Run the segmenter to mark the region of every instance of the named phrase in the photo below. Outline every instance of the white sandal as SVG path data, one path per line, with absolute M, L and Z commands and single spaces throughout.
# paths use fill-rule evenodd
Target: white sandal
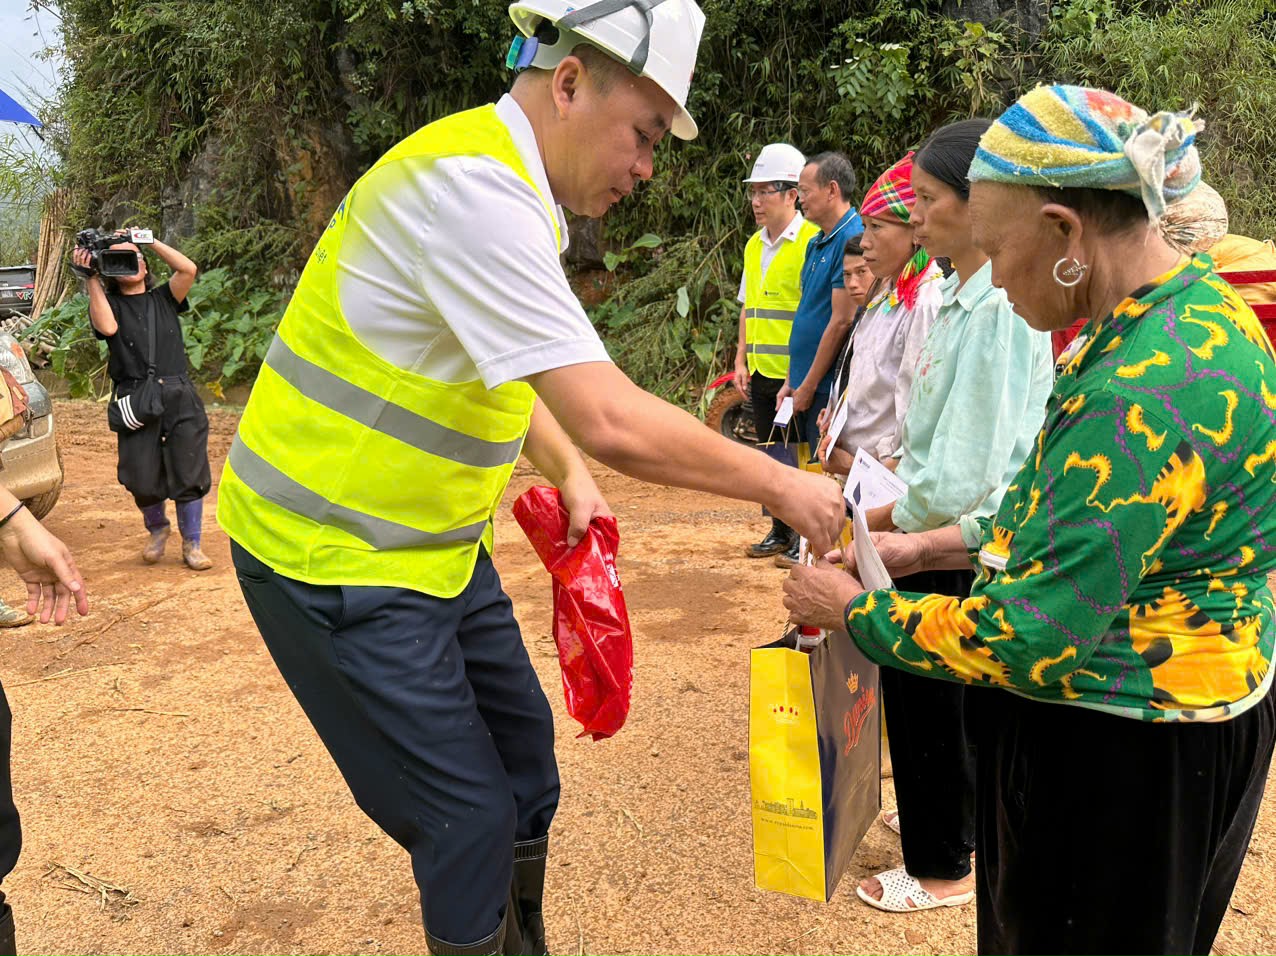
M 875 875 L 883 890 L 881 900 L 875 899 L 857 884 L 856 891 L 859 898 L 869 905 L 880 910 L 899 913 L 919 911 L 943 907 L 961 906 L 970 903 L 975 897 L 974 891 L 942 898 L 935 897 L 925 890 L 916 878 L 909 875 L 903 866 Z
M 901 835 L 900 814 L 898 810 L 892 811 L 883 810 L 881 814 L 881 819 L 884 825 L 891 830 L 897 835 Z M 888 820 L 887 813 L 894 813 L 894 817 Z

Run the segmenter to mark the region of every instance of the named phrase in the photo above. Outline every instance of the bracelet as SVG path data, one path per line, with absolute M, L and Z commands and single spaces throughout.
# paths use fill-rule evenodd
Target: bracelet
M 3 528 L 18 511 L 24 507 L 24 503 L 20 501 L 11 511 L 0 520 L 0 528 Z

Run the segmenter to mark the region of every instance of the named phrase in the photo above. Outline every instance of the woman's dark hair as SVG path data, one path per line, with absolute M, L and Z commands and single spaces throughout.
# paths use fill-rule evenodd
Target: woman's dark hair
M 1034 190 L 1044 201 L 1063 205 L 1073 209 L 1084 222 L 1106 235 L 1120 234 L 1139 227 L 1146 228 L 1149 223 L 1147 210 L 1141 198 L 1120 191 L 1088 188 L 1054 188 L 1033 186 Z
M 847 239 L 844 248 L 844 256 L 863 256 L 863 250 L 861 244 L 862 232 Z
M 921 167 L 927 174 L 941 181 L 954 190 L 964 202 L 969 198 L 970 184 L 967 176 L 981 137 L 992 126 L 992 120 L 984 118 L 974 118 L 946 125 L 933 133 L 915 155 L 914 164 Z

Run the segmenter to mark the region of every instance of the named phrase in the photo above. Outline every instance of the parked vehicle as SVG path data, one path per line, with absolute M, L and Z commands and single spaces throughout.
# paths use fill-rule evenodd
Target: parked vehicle
M 35 277 L 35 268 L 32 264 L 25 266 L 0 267 L 0 321 L 15 314 L 22 315 L 31 315 Z
M 12 335 L 0 332 L 0 362 L 26 390 L 29 401 L 28 420 L 24 428 L 0 445 L 0 482 L 26 504 L 35 517 L 43 518 L 52 510 L 61 492 L 64 476 L 54 423 L 52 401 L 47 391 L 36 379 L 22 346 Z
M 753 422 L 753 411 L 750 402 L 733 386 L 733 373 L 727 373 L 711 383 L 706 392 L 712 396 L 705 415 L 705 424 L 729 439 L 751 446 L 758 445 Z

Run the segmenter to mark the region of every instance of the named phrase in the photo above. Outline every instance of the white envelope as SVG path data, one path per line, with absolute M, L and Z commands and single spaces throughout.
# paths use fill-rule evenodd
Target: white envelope
M 788 425 L 792 418 L 794 410 L 792 397 L 786 397 L 781 403 L 774 417 L 774 425 L 777 427 L 783 427 Z
M 882 561 L 878 552 L 871 539 L 869 530 L 863 515 L 863 509 L 856 508 L 853 515 L 853 527 L 854 531 L 852 546 L 857 566 L 857 575 L 862 585 L 869 590 L 887 589 L 893 587 L 893 582 Z
M 907 493 L 907 484 L 862 448 L 857 451 L 846 482 L 844 494 L 846 500 L 856 512 L 879 507 L 896 502 Z

